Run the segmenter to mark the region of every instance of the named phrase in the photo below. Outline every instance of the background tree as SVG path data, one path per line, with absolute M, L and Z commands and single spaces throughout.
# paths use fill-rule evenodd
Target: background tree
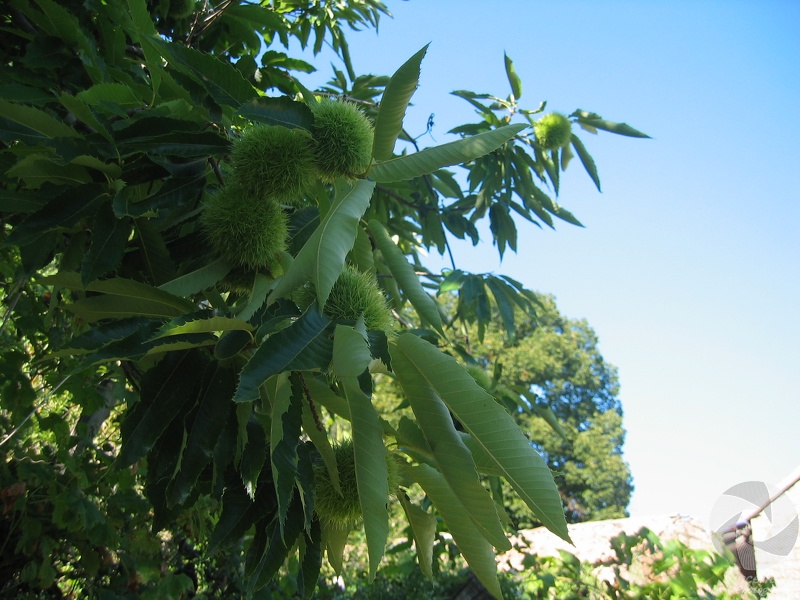
M 624 437 L 617 371 L 605 361 L 599 350 L 597 336 L 586 321 L 566 318 L 558 310 L 553 297 L 538 295 L 536 318 L 520 318 L 514 337 L 504 333 L 499 314 L 494 315 L 495 326 L 486 332 L 482 341 L 478 341 L 476 326 L 467 330 L 471 353 L 483 368 L 499 374 L 496 384 L 507 389 L 523 389 L 530 392 L 522 408 L 515 404 L 515 418 L 552 470 L 565 505 L 568 522 L 577 522 L 627 516 L 626 509 L 633 489 L 631 473 L 622 456 Z M 537 524 L 510 494 L 505 505 L 516 527 L 530 527 Z M 560 431 L 556 430 L 541 417 L 541 413 L 554 416 Z
M 504 478 L 545 526 L 566 539 L 566 520 L 551 472 L 501 405 L 477 385 L 459 361 L 475 361 L 453 335 L 460 322 L 475 324 L 482 338 L 494 302 L 509 333 L 516 328 L 512 307 L 533 311 L 533 295 L 509 278 L 463 274 L 460 280 L 428 273 L 418 259 L 420 246 L 447 252 L 447 233 L 478 240 L 476 222 L 487 217 L 499 252 L 517 245 L 512 211 L 532 221 L 578 220 L 554 201 L 563 169 L 575 155 L 599 187 L 595 165 L 572 126 L 645 138 L 636 130 L 584 110 L 540 120 L 545 104 L 529 110 L 517 104 L 523 89 L 510 58 L 504 60 L 511 93 L 504 97 L 456 91 L 478 110 L 480 121 L 456 128 L 457 140 L 431 149 L 405 145 L 402 119 L 419 78 L 425 47 L 386 77 L 354 74 L 343 29 L 376 26 L 386 7 L 376 0 L 281 2 L 142 0 L 13 0 L 0 5 L 4 33 L 0 46 L 0 148 L 4 315 L 1 339 L 12 350 L 4 362 L 0 486 L 4 516 L 2 548 L 3 594 L 178 596 L 189 593 L 250 594 L 279 586 L 308 598 L 315 588 L 324 552 L 338 569 L 351 528 L 363 528 L 372 579 L 387 546 L 389 501 L 398 501 L 411 525 L 421 569 L 430 577 L 438 516 L 484 586 L 500 597 L 493 550 L 510 547 L 495 506 L 478 473 Z M 293 39 L 318 51 L 327 41 L 345 66 L 319 95 L 306 90 L 298 76 L 315 68 L 284 53 Z M 394 376 L 415 414 L 395 430 L 386 426 L 372 402 L 373 370 Z M 314 506 L 321 468 L 337 494 L 343 482 L 356 483 L 359 519 L 344 524 L 324 518 Z M 325 412 L 351 425 L 353 461 L 343 457 L 322 425 Z M 445 323 L 427 288 L 460 290 L 457 322 Z M 395 321 L 365 319 L 390 309 Z M 447 169 L 461 165 L 465 179 Z

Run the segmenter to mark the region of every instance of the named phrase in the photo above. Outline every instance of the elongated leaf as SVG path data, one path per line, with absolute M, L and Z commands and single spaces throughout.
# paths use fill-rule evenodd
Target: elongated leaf
M 160 302 L 141 298 L 128 298 L 120 296 L 104 295 L 85 298 L 64 306 L 64 308 L 87 322 L 93 322 L 105 319 L 141 316 L 155 318 L 160 317 L 165 318 L 179 315 L 183 312 Z
M 272 529 L 269 542 L 265 553 L 256 569 L 255 573 L 248 586 L 248 591 L 251 593 L 264 587 L 271 580 L 282 565 L 303 529 L 303 513 L 302 504 L 297 494 L 294 494 L 284 530 L 277 526 Z
M 442 517 L 466 561 L 489 592 L 499 600 L 503 599 L 497 577 L 495 557 L 492 547 L 481 534 L 470 519 L 464 506 L 448 485 L 443 475 L 428 465 L 407 466 L 411 475 L 422 487 Z
M 389 520 L 387 508 L 389 491 L 386 449 L 382 439 L 383 429 L 377 412 L 369 399 L 360 388 L 356 379 L 352 377 L 347 377 L 342 380 L 350 411 L 353 436 L 354 457 L 358 494 L 363 516 L 369 561 L 369 580 L 373 581 L 379 564 L 383 556 L 389 531 Z
M 311 598 L 312 595 L 316 588 L 320 572 L 322 560 L 322 532 L 319 520 L 315 519 L 312 524 L 310 532 L 303 532 L 303 549 L 301 554 L 300 567 L 297 578 L 298 586 L 298 592 L 305 598 Z
M 145 374 L 142 383 L 141 398 L 124 420 L 121 429 L 123 440 L 122 448 L 116 460 L 117 466 L 121 468 L 128 467 L 141 458 L 151 449 L 161 435 L 176 416 L 183 413 L 196 401 L 199 384 L 198 373 L 202 373 L 207 362 L 199 352 L 192 351 L 181 353 L 172 353 Z
M 373 149 L 372 155 L 375 161 L 385 161 L 391 159 L 396 141 L 402 130 L 403 121 L 408 104 L 417 87 L 420 73 L 420 66 L 428 48 L 427 44 L 399 68 L 391 78 L 384 91 L 376 120 Z
M 503 126 L 487 132 L 431 148 L 427 148 L 414 154 L 398 157 L 373 165 L 369 173 L 370 178 L 375 182 L 384 183 L 407 180 L 431 173 L 443 167 L 465 163 L 480 157 L 497 149 L 527 126 L 523 124 L 512 124 Z
M 213 286 L 223 278 L 233 268 L 226 261 L 219 259 L 200 268 L 159 286 L 159 289 L 174 295 L 185 297 Z
M 324 306 L 333 285 L 341 273 L 347 253 L 352 249 L 357 234 L 359 221 L 367 209 L 375 182 L 359 179 L 351 189 L 337 184 L 337 193 L 333 204 L 315 231 L 300 251 L 291 265 L 279 281 L 268 299 L 269 303 L 288 294 L 301 285 L 310 280 L 314 286 L 320 308 Z
M 426 374 L 401 352 L 392 352 L 393 369 L 431 450 L 439 470 L 463 505 L 479 531 L 494 546 L 505 551 L 511 548 L 500 523 L 492 498 L 480 482 L 472 456 L 455 429 L 450 413 L 426 378 Z
M 255 90 L 232 65 L 228 64 L 209 54 L 203 53 L 178 43 L 172 43 L 156 38 L 152 41 L 157 43 L 159 50 L 164 58 L 175 68 L 188 75 L 205 88 L 217 103 L 238 107 L 258 96 Z
M 238 542 L 245 533 L 255 524 L 271 519 L 274 514 L 276 507 L 272 487 L 266 479 L 259 486 L 259 491 L 255 501 L 251 500 L 241 481 L 227 481 L 222 501 L 222 512 L 210 539 L 208 551 L 211 556 L 221 548 Z
M 599 114 L 581 110 L 576 110 L 571 116 L 576 117 L 578 122 L 595 128 L 630 137 L 645 138 L 651 138 L 647 135 L 624 123 L 619 123 L 603 119 Z
M 170 280 L 176 276 L 175 267 L 161 233 L 152 221 L 144 218 L 134 219 L 134 226 L 137 234 L 136 241 L 148 275 L 156 285 Z
M 345 325 L 339 325 L 335 326 L 333 353 L 333 365 L 334 373 L 340 378 L 357 378 L 367 369 L 372 358 L 367 341 L 364 336 L 352 327 Z
M 313 114 L 306 104 L 294 101 L 287 97 L 261 97 L 242 105 L 237 112 L 247 120 L 290 128 L 298 128 L 310 131 L 313 125 Z
M 278 378 L 278 385 L 272 407 L 270 442 L 271 453 L 270 458 L 273 470 L 273 477 L 278 503 L 278 516 L 281 532 L 285 529 L 287 516 L 297 473 L 298 454 L 297 449 L 299 443 L 302 417 L 303 391 L 297 376 L 293 375 L 290 383 L 282 376 Z
M 196 318 L 179 318 L 165 325 L 159 333 L 158 338 L 189 333 L 209 333 L 213 332 L 238 330 L 250 332 L 254 329 L 253 325 L 242 320 L 223 316 L 209 315 L 208 311 L 195 316 Z
M 331 362 L 333 345 L 330 339 L 331 322 L 312 306 L 293 324 L 271 336 L 260 346 L 242 370 L 239 383 L 234 398 L 234 402 L 246 402 L 258 398 L 258 387 L 271 376 L 281 372 L 295 370 L 325 370 Z
M 405 494 L 399 492 L 398 497 L 411 527 L 419 565 L 423 573 L 429 580 L 433 580 L 432 566 L 433 550 L 437 526 L 437 521 L 434 515 L 411 503 Z
M 101 186 L 94 184 L 87 184 L 68 188 L 48 202 L 46 206 L 29 215 L 25 220 L 14 228 L 7 239 L 8 243 L 23 246 L 37 238 L 46 232 L 71 227 L 80 220 L 95 213 L 98 204 L 107 198 L 106 193 Z
M 33 145 L 56 137 L 80 137 L 79 133 L 58 119 L 39 109 L 12 103 L 5 100 L 0 100 L 0 139 L 6 142 L 21 141 L 29 145 Z
M 168 489 L 168 505 L 180 505 L 186 502 L 201 472 L 211 461 L 216 443 L 226 423 L 231 407 L 231 400 L 235 387 L 234 371 L 221 367 L 217 361 L 208 364 L 202 375 L 199 394 L 199 403 L 197 413 L 191 427 L 180 462 L 180 469 L 172 480 Z
M 600 181 L 595 162 L 579 138 L 575 134 L 571 134 L 571 139 L 572 145 L 577 153 L 580 160 L 584 167 L 599 191 L 601 191 Z
M 374 219 L 369 221 L 369 227 L 378 248 L 381 252 L 385 261 L 398 285 L 422 319 L 432 326 L 438 332 L 444 336 L 443 326 L 436 302 L 425 292 L 418 277 L 402 252 L 390 237 L 388 233 L 381 223 Z
M 120 220 L 115 217 L 109 205 L 103 205 L 97 212 L 92 229 L 91 246 L 81 264 L 81 279 L 84 286 L 109 272 L 118 268 L 122 260 L 126 245 L 130 232 L 130 222 L 126 219 Z
M 550 530 L 569 542 L 569 537 L 560 496 L 548 467 L 513 420 L 499 404 L 481 388 L 463 367 L 456 362 L 454 358 L 443 353 L 432 345 L 412 334 L 400 335 L 393 347 L 393 360 L 402 355 L 415 369 L 471 435 L 502 471 L 504 476 L 540 521 Z
M 513 62 L 509 56 L 504 53 L 504 58 L 506 73 L 514 98 L 518 100 L 522 94 L 522 82 L 514 67 Z

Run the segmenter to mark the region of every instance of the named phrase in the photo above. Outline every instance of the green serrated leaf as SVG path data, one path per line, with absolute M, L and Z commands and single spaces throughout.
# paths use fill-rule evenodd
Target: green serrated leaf
M 429 343 L 414 335 L 406 334 L 400 336 L 393 346 L 393 360 L 397 360 L 394 355 L 402 355 L 420 375 L 421 384 L 433 390 L 465 428 L 502 471 L 504 476 L 540 521 L 550 530 L 569 542 L 569 537 L 560 496 L 548 467 L 513 420 L 499 404 L 477 384 L 470 374 L 450 356 L 443 353 Z
M 241 106 L 238 111 L 239 115 L 250 121 L 291 128 L 298 128 L 311 131 L 314 119 L 313 114 L 305 103 L 295 101 L 284 96 L 275 98 L 271 97 L 260 97 Z
M 180 460 L 180 469 L 172 480 L 168 489 L 168 505 L 183 505 L 192 491 L 201 472 L 211 461 L 216 443 L 226 423 L 232 407 L 231 399 L 235 388 L 235 378 L 233 370 L 221 367 L 217 361 L 208 364 L 201 378 L 197 413 L 189 431 L 185 447 Z
M 96 213 L 92 228 L 91 245 L 81 264 L 81 284 L 86 285 L 106 274 L 117 269 L 121 263 L 130 232 L 130 222 L 126 219 L 117 219 L 109 205 L 105 204 Z
M 350 188 L 337 184 L 337 193 L 333 204 L 315 231 L 300 251 L 269 297 L 268 302 L 284 297 L 306 282 L 310 280 L 316 292 L 319 306 L 324 306 L 333 285 L 341 273 L 346 256 L 354 244 L 360 220 L 367 208 L 375 183 L 367 180 L 359 180 Z
M 373 581 L 379 564 L 383 556 L 389 531 L 389 520 L 387 508 L 389 491 L 386 449 L 382 439 L 383 431 L 379 416 L 368 397 L 364 394 L 354 377 L 346 377 L 342 381 L 350 411 L 353 434 L 354 457 L 359 501 L 361 506 L 367 543 L 369 563 L 369 580 Z
M 253 331 L 254 327 L 250 323 L 234 318 L 217 315 L 209 316 L 210 311 L 181 318 L 172 321 L 164 326 L 159 333 L 158 338 L 190 333 L 209 333 L 225 331 L 239 330 L 249 332 Z
M 580 160 L 584 167 L 599 191 L 601 191 L 599 176 L 597 170 L 597 168 L 593 159 L 579 138 L 574 133 L 571 136 L 572 145 L 577 153 Z
M 427 148 L 419 152 L 387 160 L 373 165 L 369 172 L 369 178 L 378 183 L 387 183 L 412 179 L 435 171 L 444 167 L 465 163 L 485 155 L 495 150 L 528 126 L 523 124 L 512 124 L 503 126 L 487 132 L 431 148 Z
M 225 277 L 232 268 L 224 259 L 219 259 L 194 271 L 185 274 L 173 280 L 159 286 L 159 289 L 174 295 L 179 296 L 186 297 L 213 286 Z
M 290 383 L 285 375 L 278 376 L 271 411 L 270 456 L 278 505 L 278 519 L 282 532 L 286 526 L 285 522 L 297 476 L 298 446 L 301 428 L 303 393 L 298 377 L 293 375 Z
M 53 138 L 64 137 L 78 138 L 80 134 L 66 124 L 45 112 L 39 109 L 10 102 L 0 99 L 0 139 L 6 142 L 21 141 L 29 145 L 35 145 Z
M 234 398 L 234 402 L 246 402 L 258 398 L 258 387 L 271 376 L 286 371 L 323 370 L 327 368 L 332 358 L 333 344 L 330 338 L 332 323 L 312 306 L 294 323 L 269 337 L 260 346 L 242 370 L 239 383 Z
M 429 580 L 433 580 L 432 564 L 433 558 L 433 547 L 437 526 L 437 521 L 434 515 L 411 503 L 405 494 L 399 493 L 398 498 L 405 513 L 411 527 L 419 565 L 422 572 Z
M 375 131 L 372 156 L 377 161 L 385 161 L 391 159 L 396 141 L 401 132 L 406 109 L 411 98 L 417 87 L 420 73 L 420 66 L 428 48 L 427 44 L 398 69 L 392 77 L 384 90 L 375 124 Z
M 178 43 L 165 41 L 159 38 L 153 39 L 164 58 L 175 68 L 189 76 L 206 89 L 214 100 L 220 104 L 239 107 L 253 99 L 257 96 L 256 90 L 242 77 L 241 73 L 228 63 L 222 61 L 213 55 L 204 53 Z
M 503 599 L 496 571 L 495 555 L 489 542 L 483 537 L 469 517 L 465 508 L 442 475 L 429 465 L 407 466 L 410 476 L 419 483 L 445 522 L 461 553 L 479 580 L 496 599 Z
M 421 284 L 418 277 L 402 252 L 390 237 L 388 233 L 381 223 L 374 219 L 369 221 L 369 227 L 378 248 L 381 252 L 388 268 L 400 288 L 423 320 L 444 336 L 443 326 L 436 302 L 427 294 Z
M 127 414 L 121 426 L 123 444 L 116 461 L 117 466 L 121 468 L 128 467 L 141 458 L 150 450 L 175 417 L 184 413 L 197 401 L 199 382 L 197 374 L 204 371 L 207 361 L 201 353 L 193 351 L 178 353 L 172 353 L 143 375 L 140 401 Z
M 480 532 L 494 546 L 505 551 L 511 548 L 503 530 L 491 497 L 480 482 L 472 456 L 457 433 L 448 409 L 427 380 L 433 373 L 425 373 L 425 367 L 408 360 L 404 353 L 395 351 L 392 355 L 393 370 L 397 376 L 397 380 L 410 404 L 430 448 L 437 467 L 455 493 Z M 396 348 L 390 345 L 390 352 Z

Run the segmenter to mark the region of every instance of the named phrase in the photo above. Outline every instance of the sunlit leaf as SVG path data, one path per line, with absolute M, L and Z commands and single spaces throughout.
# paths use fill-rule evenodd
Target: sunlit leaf
M 443 167 L 465 163 L 480 157 L 496 149 L 528 126 L 523 124 L 506 125 L 490 131 L 444 144 L 436 147 L 428 148 L 416 153 L 395 158 L 375 164 L 371 167 L 369 175 L 372 180 L 379 183 L 384 183 L 407 180 L 431 173 Z
M 420 66 L 428 48 L 427 44 L 397 70 L 387 85 L 381 100 L 378 115 L 376 119 L 373 149 L 372 155 L 375 161 L 385 161 L 391 159 L 396 141 L 401 132 L 406 109 L 411 98 L 417 87 L 420 73 Z
M 508 80 L 511 87 L 514 98 L 518 100 L 522 94 L 522 82 L 514 67 L 513 62 L 507 54 L 504 54 L 505 67 Z
M 569 540 L 561 499 L 549 469 L 508 413 L 488 394 L 478 385 L 472 377 L 454 358 L 443 353 L 429 343 L 414 335 L 406 334 L 399 337 L 393 347 L 393 354 L 400 354 L 411 364 L 424 380 L 426 386 L 433 390 L 475 440 L 494 461 L 504 476 L 540 521 L 549 529 L 564 539 Z
M 315 231 L 300 251 L 287 271 L 278 282 L 268 301 L 273 301 L 288 294 L 309 280 L 314 285 L 319 307 L 324 306 L 333 285 L 341 273 L 347 253 L 352 249 L 357 234 L 359 220 L 366 211 L 375 183 L 367 180 L 358 180 L 351 188 L 345 184 L 337 185 L 337 193 L 333 204 Z
M 428 465 L 407 466 L 412 477 L 418 482 L 429 497 L 447 525 L 449 531 L 465 559 L 480 581 L 495 598 L 501 600 L 502 596 L 496 571 L 495 555 L 491 545 L 478 530 L 458 497 L 449 486 L 443 475 Z
M 442 335 L 444 335 L 441 318 L 436 303 L 424 290 L 413 268 L 408 262 L 402 252 L 390 237 L 388 233 L 381 223 L 374 219 L 369 221 L 369 227 L 376 244 L 398 285 L 421 317 Z

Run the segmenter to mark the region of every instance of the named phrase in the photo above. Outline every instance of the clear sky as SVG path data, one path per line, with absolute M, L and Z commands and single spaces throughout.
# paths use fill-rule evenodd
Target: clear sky
M 412 134 L 423 133 L 429 113 L 435 113 L 434 140 L 421 138 L 422 146 L 449 141 L 447 129 L 475 119 L 471 106 L 448 93 L 459 88 L 505 96 L 509 92 L 503 66 L 503 51 L 512 58 L 525 86 L 522 101 L 530 109 L 547 99 L 549 108 L 568 114 L 577 108 L 594 111 L 608 119 L 626 122 L 652 136 L 652 141 L 579 132 L 598 165 L 604 193 L 598 194 L 576 158 L 563 178 L 559 201 L 585 224 L 585 230 L 563 223 L 554 231 L 520 226 L 519 254 L 507 253 L 502 265 L 490 243 L 455 246 L 457 266 L 468 271 L 507 273 L 537 291 L 555 294 L 560 310 L 572 318 L 586 318 L 598 334 L 604 358 L 618 367 L 627 438 L 624 450 L 636 487 L 629 511 L 634 515 L 682 513 L 707 521 L 715 501 L 730 486 L 752 479 L 774 484 L 800 464 L 800 116 L 800 3 L 792 0 L 568 1 L 386 0 L 395 18 L 382 20 L 379 32 L 352 33 L 348 39 L 355 68 L 358 73 L 389 74 L 422 46 L 431 42 L 406 126 Z

